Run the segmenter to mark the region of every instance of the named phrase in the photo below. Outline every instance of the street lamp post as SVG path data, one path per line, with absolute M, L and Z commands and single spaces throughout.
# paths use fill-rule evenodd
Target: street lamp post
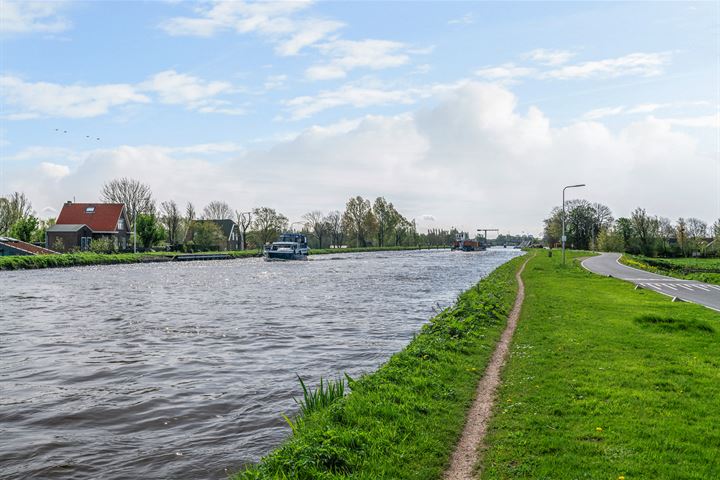
M 563 212 L 562 217 L 562 262 L 565 266 L 565 246 L 566 242 L 565 219 L 565 190 L 569 188 L 576 188 L 585 186 L 585 184 L 579 184 L 575 185 L 571 185 L 563 187 L 562 202 L 562 208 Z

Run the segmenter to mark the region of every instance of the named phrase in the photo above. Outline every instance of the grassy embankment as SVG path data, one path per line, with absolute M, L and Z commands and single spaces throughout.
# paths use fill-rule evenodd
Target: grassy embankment
M 690 303 L 671 303 L 665 296 L 646 290 L 634 290 L 630 283 L 591 274 L 573 262 L 563 269 L 558 259 L 544 256 L 533 259 L 525 269 L 526 297 L 487 440 L 489 447 L 483 461 L 483 479 L 620 479 L 720 479 L 720 430 L 717 426 L 720 410 L 720 313 Z M 570 259 L 582 254 L 570 253 Z
M 177 252 L 124 253 L 110 254 L 83 252 L 78 253 L 26 256 L 12 256 L 0 257 L 0 270 L 14 270 L 96 265 L 143 263 L 157 261 L 159 257 L 176 256 Z M 309 254 L 314 255 L 382 251 L 432 249 L 443 247 L 419 247 L 415 246 L 409 247 L 400 247 L 391 246 L 387 247 L 354 248 L 338 249 L 312 249 Z M 233 258 L 239 258 L 256 257 L 261 255 L 261 250 L 204 252 L 208 254 L 224 254 L 229 255 Z
M 693 280 L 720 285 L 720 259 L 716 258 L 682 258 L 662 259 L 631 255 L 622 255 L 620 262 L 626 265 L 636 268 L 673 277 Z
M 438 479 L 445 469 L 464 424 L 465 414 L 473 399 L 475 388 L 505 326 L 507 315 L 515 298 L 517 287 L 514 275 L 524 258 L 520 257 L 500 267 L 488 277 L 460 296 L 455 306 L 442 312 L 430 321 L 405 349 L 395 355 L 375 372 L 350 383 L 351 393 L 321 408 L 313 409 L 294 421 L 293 434 L 283 445 L 269 455 L 258 465 L 237 474 L 235 480 L 275 478 L 318 479 L 360 478 L 365 479 Z

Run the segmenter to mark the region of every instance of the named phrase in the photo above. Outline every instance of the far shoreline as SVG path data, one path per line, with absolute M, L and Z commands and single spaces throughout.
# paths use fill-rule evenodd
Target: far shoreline
M 78 253 L 39 255 L 15 256 L 0 257 L 0 271 L 30 270 L 100 265 L 117 265 L 147 263 L 162 263 L 171 262 L 175 256 L 183 254 L 179 252 L 112 253 L 101 253 L 84 252 Z M 322 255 L 390 251 L 435 250 L 449 250 L 449 246 L 413 246 L 364 247 L 311 249 L 308 255 Z M 197 255 L 230 255 L 228 259 L 216 259 L 212 261 L 231 260 L 262 257 L 262 250 L 253 250 L 202 252 L 193 253 Z M 208 259 L 198 259 L 192 261 L 211 261 Z

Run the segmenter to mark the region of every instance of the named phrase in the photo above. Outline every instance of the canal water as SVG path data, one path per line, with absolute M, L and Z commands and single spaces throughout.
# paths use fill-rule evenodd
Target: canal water
M 0 272 L 0 478 L 219 479 L 266 454 L 288 436 L 290 430 L 280 414 L 295 414 L 294 398 L 300 394 L 296 374 L 310 383 L 347 372 L 353 377 L 372 371 L 403 347 L 438 308 L 452 304 L 458 294 L 503 263 L 520 254 L 517 250 L 493 249 L 486 252 L 412 251 L 313 256 L 309 262 L 268 263 L 257 259 Z

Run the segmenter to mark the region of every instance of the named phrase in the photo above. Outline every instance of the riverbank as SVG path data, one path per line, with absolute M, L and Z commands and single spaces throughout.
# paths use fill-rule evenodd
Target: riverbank
M 175 252 L 124 253 L 110 254 L 83 252 L 81 253 L 57 254 L 53 255 L 15 256 L 0 257 L 0 270 L 14 270 L 52 268 L 95 265 L 146 263 L 168 261 L 179 253 Z M 334 249 L 310 249 L 310 255 L 317 255 L 385 251 L 419 250 L 447 248 L 438 246 L 414 246 L 404 247 L 391 246 L 387 247 L 352 248 Z M 258 257 L 262 255 L 261 250 L 246 250 L 242 251 L 202 252 L 197 253 L 229 255 L 232 259 Z
M 526 298 L 488 435 L 481 478 L 594 478 L 715 479 L 720 471 L 717 453 L 720 441 L 715 419 L 720 418 L 720 314 L 694 304 L 670 302 L 667 297 L 647 290 L 636 290 L 628 283 L 588 273 L 573 260 L 588 253 L 568 252 L 569 266 L 561 267 L 559 257 L 538 256 L 527 264 L 524 276 Z
M 693 280 L 720 285 L 720 259 L 716 258 L 679 258 L 667 259 L 651 258 L 633 255 L 624 255 L 620 258 L 620 262 L 631 267 L 651 272 L 683 279 Z
M 234 475 L 235 480 L 274 478 L 316 479 L 347 478 L 437 479 L 442 475 L 464 427 L 466 413 L 475 396 L 475 390 L 504 328 L 517 291 L 515 274 L 525 257 L 518 257 L 501 266 L 471 289 L 460 295 L 455 305 L 433 318 L 409 344 L 375 372 L 350 383 L 351 393 L 293 422 L 294 435 L 257 465 Z

